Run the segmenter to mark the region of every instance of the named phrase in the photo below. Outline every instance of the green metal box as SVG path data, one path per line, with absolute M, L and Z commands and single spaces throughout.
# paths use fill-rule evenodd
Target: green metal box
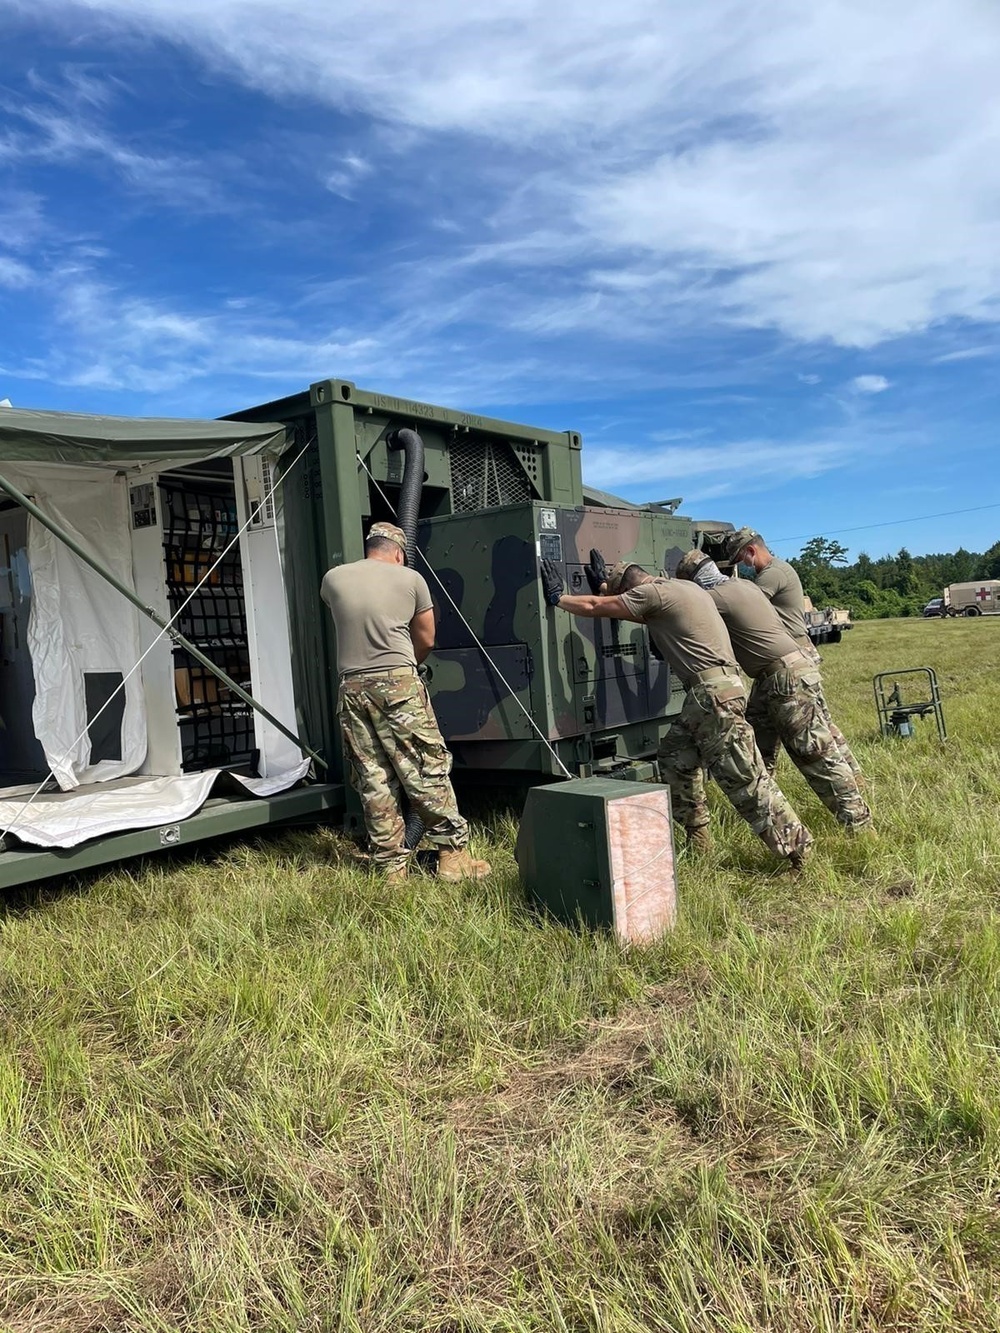
M 563 922 L 613 930 L 630 943 L 650 942 L 675 924 L 676 892 L 669 790 L 665 785 L 592 778 L 533 788 L 528 794 L 517 840 L 517 859 L 522 880 L 531 898 Z

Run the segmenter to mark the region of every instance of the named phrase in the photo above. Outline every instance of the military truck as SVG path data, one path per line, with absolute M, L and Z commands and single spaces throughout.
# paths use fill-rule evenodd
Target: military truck
M 804 597 L 804 615 L 810 639 L 817 644 L 835 644 L 841 641 L 843 633 L 853 628 L 850 610 L 845 608 L 828 607 L 820 609 L 814 607 L 810 598 Z
M 944 608 L 941 614 L 970 617 L 1000 614 L 1000 579 L 955 583 L 945 588 L 943 592 Z

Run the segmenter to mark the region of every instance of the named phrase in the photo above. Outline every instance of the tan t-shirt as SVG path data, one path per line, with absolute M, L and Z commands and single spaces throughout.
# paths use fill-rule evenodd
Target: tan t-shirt
M 808 632 L 804 618 L 804 596 L 801 581 L 793 566 L 781 559 L 772 558 L 769 564 L 758 573 L 753 583 L 772 603 L 789 634 L 797 640 L 808 639 Z
M 708 590 L 726 626 L 739 665 L 748 676 L 755 677 L 770 663 L 796 650 L 799 646 L 787 631 L 775 608 L 754 584 L 746 580 L 731 579 Z
M 408 625 L 415 615 L 431 608 L 432 602 L 426 580 L 416 571 L 386 561 L 366 559 L 333 568 L 325 574 L 320 595 L 331 611 L 336 631 L 338 672 L 342 675 L 368 670 L 417 664 Z
M 643 584 L 622 595 L 621 599 L 631 613 L 647 625 L 650 635 L 665 660 L 686 687 L 697 673 L 717 666 L 736 670 L 736 659 L 724 624 L 708 593 L 691 582 L 659 578 Z

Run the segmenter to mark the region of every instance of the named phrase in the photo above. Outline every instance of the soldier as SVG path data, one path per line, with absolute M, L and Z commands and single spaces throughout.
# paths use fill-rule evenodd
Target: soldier
M 608 572 L 603 595 L 565 595 L 562 578 L 554 561 L 541 561 L 543 591 L 548 604 L 584 618 L 604 617 L 645 623 L 656 647 L 688 690 L 681 711 L 660 743 L 658 757 L 661 773 L 671 789 L 674 814 L 685 829 L 689 845 L 702 852 L 711 848 L 703 771 L 707 768 L 738 812 L 766 845 L 798 871 L 805 861 L 813 840 L 774 781 L 766 773 L 751 730 L 745 720 L 746 693 L 724 625 L 709 595 L 692 584 L 652 577 L 637 565 L 621 561 Z M 597 581 L 588 573 L 592 588 Z
M 409 861 L 399 794 L 404 791 L 412 810 L 424 823 L 426 837 L 439 848 L 438 875 L 448 881 L 485 877 L 490 864 L 472 859 L 467 849 L 469 827 L 459 813 L 450 778 L 451 757 L 440 734 L 425 686 L 416 669 L 433 648 L 435 628 L 431 597 L 423 576 L 405 567 L 406 537 L 401 527 L 381 522 L 372 525 L 365 543 L 365 559 L 328 570 L 322 582 L 321 595 L 332 614 L 336 632 L 341 734 L 352 785 L 361 798 L 366 828 L 374 848 L 374 860 L 392 884 L 407 878 Z
M 759 534 L 744 526 L 731 536 L 725 544 L 725 557 L 738 565 L 740 574 L 755 581 L 756 585 L 772 603 L 780 618 L 799 648 L 810 657 L 818 669 L 821 659 L 808 634 L 804 614 L 804 594 L 799 576 L 791 564 L 774 556 L 768 549 Z M 774 774 L 781 741 L 768 721 L 766 708 L 752 689 L 746 716 L 753 727 L 768 771 Z M 851 768 L 860 787 L 865 786 L 861 770 L 845 737 L 833 720 L 824 695 L 821 678 L 818 687 L 818 706 L 841 755 Z
M 820 707 L 819 672 L 812 655 L 805 652 L 786 630 L 773 604 L 750 582 L 726 577 L 703 551 L 691 550 L 679 561 L 676 578 L 691 580 L 710 594 L 727 628 L 739 666 L 754 682 L 751 695 L 771 734 L 778 738 L 822 802 L 846 828 L 854 833 L 871 826 L 871 813 L 859 792 L 853 772 L 841 754 Z

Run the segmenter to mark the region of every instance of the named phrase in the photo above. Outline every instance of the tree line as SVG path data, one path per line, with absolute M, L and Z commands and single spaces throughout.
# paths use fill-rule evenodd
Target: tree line
M 790 561 L 800 575 L 804 590 L 816 607 L 836 606 L 849 607 L 855 619 L 919 616 L 929 599 L 941 596 L 944 588 L 951 583 L 1000 578 L 1000 540 L 983 553 L 970 552 L 960 547 L 955 553 L 914 556 L 904 547 L 895 554 L 874 559 L 862 551 L 853 564 L 847 564 L 847 548 L 834 540 L 817 536 L 805 545 L 799 555 Z

